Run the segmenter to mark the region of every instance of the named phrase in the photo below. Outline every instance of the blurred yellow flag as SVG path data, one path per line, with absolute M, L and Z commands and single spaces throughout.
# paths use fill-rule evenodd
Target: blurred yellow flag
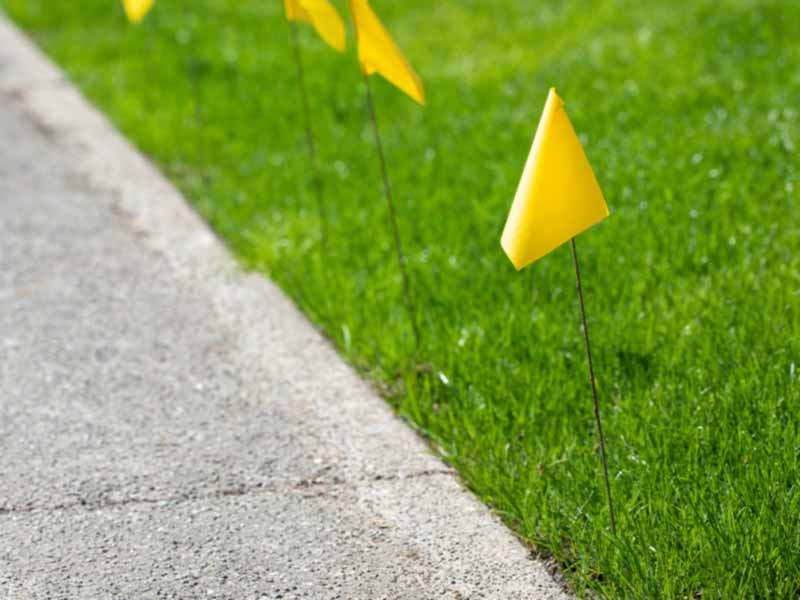
M 154 4 L 156 0 L 123 0 L 123 6 L 127 17 L 131 23 L 137 24 L 143 20 Z
M 286 17 L 290 21 L 302 21 L 311 23 L 325 42 L 338 51 L 344 52 L 346 48 L 346 33 L 344 23 L 333 5 L 327 0 L 284 0 Z
M 517 270 L 522 269 L 609 215 L 608 209 L 597 181 L 579 140 L 563 107 L 564 103 L 555 90 L 551 88 L 501 239 L 501 246 Z
M 420 79 L 403 55 L 366 0 L 349 0 L 350 8 L 353 16 L 357 38 L 359 59 L 364 73 L 369 76 L 376 72 L 421 104 L 425 104 L 423 85 Z

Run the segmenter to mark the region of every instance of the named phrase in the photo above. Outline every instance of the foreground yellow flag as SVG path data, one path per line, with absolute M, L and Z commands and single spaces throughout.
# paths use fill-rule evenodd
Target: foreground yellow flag
M 127 17 L 131 23 L 137 24 L 143 20 L 143 19 L 150 10 L 154 4 L 156 0 L 123 0 L 123 7 Z
M 346 48 L 346 33 L 344 23 L 333 5 L 327 0 L 284 0 L 286 17 L 290 21 L 304 21 L 312 24 L 322 39 L 339 52 L 344 52 Z
M 502 248 L 518 271 L 608 216 L 609 212 L 597 181 L 582 147 L 563 107 L 565 102 L 551 88 L 501 239 Z
M 359 60 L 366 75 L 379 74 L 419 103 L 425 105 L 425 100 L 423 86 L 419 77 L 407 61 L 366 0 L 349 0 L 350 8 L 353 16 L 357 39 Z

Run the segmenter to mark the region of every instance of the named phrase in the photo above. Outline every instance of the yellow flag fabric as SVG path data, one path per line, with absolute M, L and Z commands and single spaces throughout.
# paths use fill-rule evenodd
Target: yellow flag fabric
M 137 24 L 140 23 L 150 10 L 154 4 L 156 0 L 123 0 L 123 7 L 127 17 L 131 23 Z
M 344 52 L 346 48 L 346 32 L 344 24 L 336 9 L 328 0 L 284 0 L 285 11 L 287 19 L 291 21 L 301 21 L 311 23 L 322 39 L 332 47 L 340 52 Z
M 419 77 L 405 58 L 366 0 L 349 0 L 350 7 L 354 21 L 357 39 L 359 60 L 366 75 L 379 74 L 420 104 L 425 104 L 425 97 L 422 83 Z
M 517 270 L 521 269 L 608 216 L 609 212 L 598 183 L 578 138 L 564 109 L 564 101 L 551 88 L 501 239 L 501 246 Z

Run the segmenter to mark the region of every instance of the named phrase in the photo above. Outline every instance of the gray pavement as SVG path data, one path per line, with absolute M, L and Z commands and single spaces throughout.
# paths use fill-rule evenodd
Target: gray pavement
M 73 598 L 365 598 L 566 598 L 541 564 L 460 484 L 454 475 L 344 362 L 277 288 L 262 277 L 241 272 L 216 239 L 154 167 L 132 149 L 30 44 L 0 17 L 0 599 Z

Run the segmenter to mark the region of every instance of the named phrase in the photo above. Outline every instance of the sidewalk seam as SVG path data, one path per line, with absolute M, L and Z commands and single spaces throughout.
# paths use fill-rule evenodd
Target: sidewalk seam
M 58 512 L 97 512 L 118 507 L 165 504 L 170 505 L 233 497 L 253 496 L 264 494 L 292 493 L 304 497 L 314 497 L 332 495 L 341 490 L 369 488 L 372 484 L 396 481 L 402 481 L 442 476 L 453 477 L 454 471 L 445 469 L 437 470 L 429 469 L 406 475 L 374 475 L 362 480 L 350 481 L 338 478 L 330 480 L 308 479 L 295 482 L 283 481 L 246 486 L 238 486 L 220 489 L 215 492 L 203 494 L 185 494 L 160 497 L 129 497 L 118 500 L 104 500 L 97 502 L 89 502 L 79 498 L 74 502 L 64 503 L 48 506 L 35 506 L 0 508 L 0 519 L 16 515 Z M 317 493 L 310 493 L 313 489 Z

